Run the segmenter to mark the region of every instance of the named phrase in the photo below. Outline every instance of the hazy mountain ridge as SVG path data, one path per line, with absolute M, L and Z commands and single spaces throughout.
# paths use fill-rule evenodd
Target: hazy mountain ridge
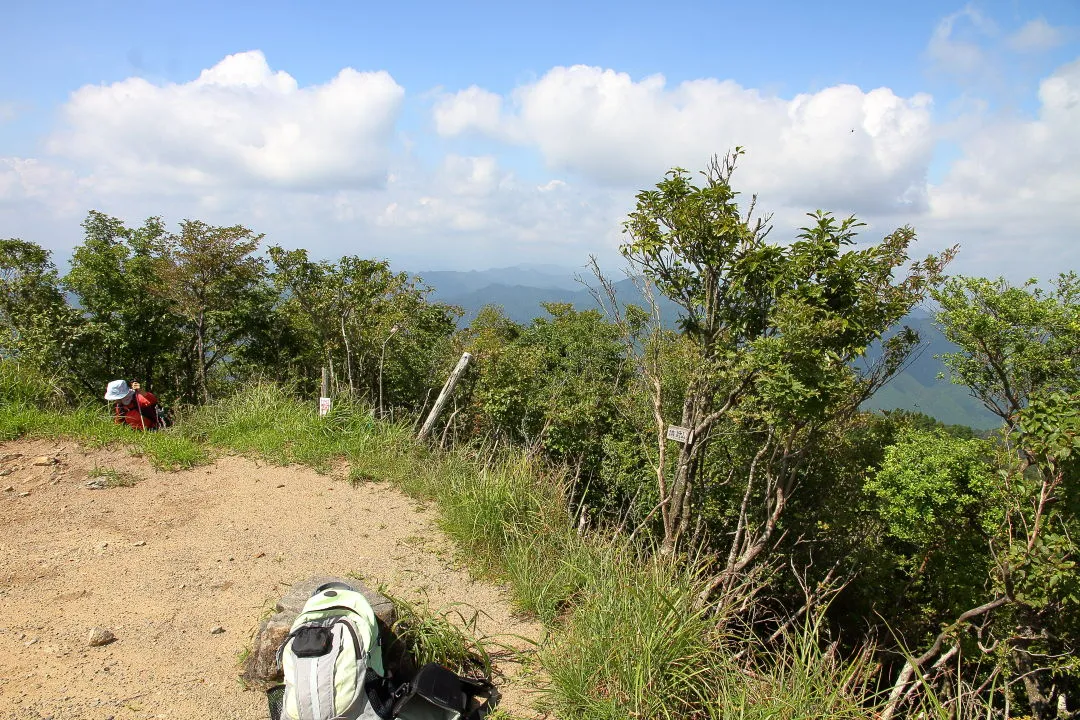
M 429 299 L 461 307 L 465 311 L 459 323 L 466 327 L 486 304 L 500 306 L 511 320 L 524 325 L 546 314 L 540 303 L 551 302 L 569 303 L 578 310 L 594 309 L 599 306 L 587 286 L 575 278 L 579 277 L 595 286 L 599 284 L 586 271 L 551 265 L 533 265 L 475 271 L 432 271 L 416 273 L 433 289 Z M 970 395 L 965 387 L 950 383 L 945 365 L 935 357 L 958 350 L 934 324 L 931 313 L 917 307 L 901 324 L 910 326 L 920 334 L 921 346 L 916 357 L 905 370 L 877 393 L 866 405 L 871 409 L 904 409 L 921 411 L 948 424 L 960 424 L 979 429 L 993 428 L 999 424 L 998 420 Z M 642 304 L 641 294 L 629 278 L 614 283 L 620 301 Z M 673 323 L 678 314 L 675 304 L 663 298 L 660 306 L 665 321 Z M 867 355 L 872 361 L 880 350 L 875 345 Z

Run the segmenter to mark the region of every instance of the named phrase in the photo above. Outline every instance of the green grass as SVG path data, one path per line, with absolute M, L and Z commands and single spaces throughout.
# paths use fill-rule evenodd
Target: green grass
M 717 720 L 723 717 L 745 718 L 749 720 L 796 720 L 804 718 L 827 718 L 841 720 L 860 720 L 874 717 L 873 709 L 881 703 L 873 688 L 876 670 L 869 648 L 854 658 L 842 659 L 831 652 L 819 616 L 787 631 L 774 645 L 766 647 L 757 639 L 749 636 L 740 640 L 740 644 L 751 652 L 741 671 L 723 675 L 717 700 L 712 706 L 725 709 L 724 714 L 710 713 Z
M 234 396 L 198 409 L 183 420 L 184 432 L 187 436 L 212 446 L 228 448 L 241 453 L 256 456 L 281 465 L 296 463 L 310 466 L 321 472 L 328 472 L 334 459 L 345 458 L 361 473 L 367 473 L 376 480 L 396 470 L 398 463 L 390 462 L 394 454 L 389 448 L 409 445 L 408 428 L 375 422 L 368 406 L 339 399 L 327 416 L 321 418 L 311 403 L 302 403 L 274 384 L 257 384 Z
M 64 399 L 63 391 L 54 379 L 35 371 L 12 360 L 0 358 L 0 400 L 4 404 L 23 404 L 31 406 L 55 408 L 62 406 Z
M 700 585 L 693 573 L 670 562 L 643 558 L 631 548 L 617 542 L 610 546 L 605 560 L 589 578 L 556 638 L 541 654 L 541 663 L 551 680 L 546 702 L 558 717 L 566 719 L 665 718 L 703 717 L 716 698 L 713 692 L 727 665 L 722 638 L 715 635 L 716 621 L 705 610 L 693 606 Z
M 180 427 L 154 432 L 141 432 L 114 423 L 105 406 L 81 406 L 67 411 L 42 409 L 22 402 L 0 405 L 0 440 L 8 440 L 23 436 L 35 438 L 71 438 L 91 447 L 127 446 L 134 454 L 147 457 L 155 467 L 166 470 L 191 467 L 209 461 L 210 454 L 202 443 L 185 435 Z
M 478 634 L 478 623 L 481 612 L 464 603 L 456 603 L 433 612 L 427 608 L 390 594 L 383 588 L 379 590 L 396 606 L 397 618 L 392 629 L 408 650 L 419 667 L 429 663 L 437 663 L 465 676 L 490 678 L 492 674 L 492 662 L 490 648 L 501 644 L 491 638 Z
M 139 478 L 134 474 L 124 471 L 120 471 L 114 468 L 101 467 L 95 464 L 94 468 L 88 472 L 88 478 L 100 481 L 101 485 L 106 488 L 123 487 L 132 487 L 138 482 Z

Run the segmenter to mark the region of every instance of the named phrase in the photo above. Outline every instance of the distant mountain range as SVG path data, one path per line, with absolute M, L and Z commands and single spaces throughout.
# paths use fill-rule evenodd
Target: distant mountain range
M 500 306 L 511 320 L 524 325 L 545 314 L 541 302 L 571 303 L 578 310 L 597 308 L 597 304 L 589 290 L 576 276 L 595 286 L 596 282 L 587 271 L 548 265 L 522 265 L 481 271 L 432 271 L 415 273 L 434 289 L 429 299 L 461 307 L 465 311 L 460 323 L 466 327 L 486 304 Z M 948 424 L 966 425 L 981 430 L 996 427 L 1000 422 L 962 387 L 938 377 L 939 373 L 947 376 L 947 369 L 935 356 L 958 350 L 934 325 L 929 313 L 917 309 L 902 322 L 919 333 L 922 342 L 918 355 L 908 367 L 875 395 L 867 404 L 868 409 L 900 409 L 917 410 Z M 631 280 L 623 279 L 615 283 L 617 296 L 624 301 L 640 303 L 640 295 Z M 674 322 L 678 314 L 674 304 L 662 297 L 661 312 L 667 322 Z M 872 347 L 870 357 L 876 355 Z

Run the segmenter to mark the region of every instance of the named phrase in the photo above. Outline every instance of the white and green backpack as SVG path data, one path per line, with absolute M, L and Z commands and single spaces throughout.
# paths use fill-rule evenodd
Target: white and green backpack
M 375 614 L 363 594 L 342 583 L 329 583 L 318 588 L 292 624 L 289 634 L 278 653 L 285 680 L 283 696 L 280 692 L 280 720 L 378 720 L 379 716 L 369 702 L 366 687 L 368 683 L 381 681 L 385 674 L 378 628 Z
M 433 664 L 424 665 L 408 682 L 395 684 L 384 669 L 381 642 L 375 614 L 363 594 L 342 583 L 334 582 L 319 587 L 307 601 L 278 652 L 279 665 L 283 668 L 285 683 L 267 691 L 271 720 L 480 720 L 492 711 L 501 698 L 492 682 L 464 678 L 443 667 Z

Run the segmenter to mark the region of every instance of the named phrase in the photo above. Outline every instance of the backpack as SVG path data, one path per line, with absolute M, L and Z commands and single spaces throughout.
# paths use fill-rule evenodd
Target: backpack
M 479 720 L 489 714 L 498 703 L 500 696 L 493 684 L 485 680 L 475 680 L 464 678 L 437 664 L 431 663 L 421 668 L 410 681 L 399 686 L 393 694 L 390 716 L 396 720 Z M 476 699 L 481 695 L 487 696 L 481 702 Z
M 363 594 L 340 582 L 331 582 L 317 588 L 294 621 L 278 652 L 278 661 L 284 672 L 285 683 L 267 690 L 271 720 L 480 720 L 493 710 L 501 697 L 491 682 L 464 678 L 436 664 L 428 664 L 415 673 L 411 681 L 395 686 L 383 664 L 382 643 L 375 614 Z
M 283 667 L 285 684 L 268 691 L 271 719 L 276 720 L 379 720 L 379 716 L 368 700 L 368 686 L 385 683 L 381 644 L 375 615 L 363 594 L 342 583 L 329 583 L 317 588 L 293 623 L 278 653 L 279 664 Z

